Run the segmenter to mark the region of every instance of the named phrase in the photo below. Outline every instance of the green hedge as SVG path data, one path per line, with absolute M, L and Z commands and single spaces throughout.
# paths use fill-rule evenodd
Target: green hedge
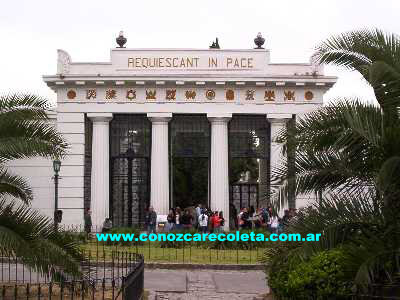
M 313 256 L 307 261 L 300 262 L 297 264 L 290 266 L 287 260 L 279 261 L 273 263 L 268 271 L 269 285 L 276 296 L 281 299 L 349 299 L 352 284 L 346 271 L 346 257 L 342 250 L 337 249 L 321 252 Z

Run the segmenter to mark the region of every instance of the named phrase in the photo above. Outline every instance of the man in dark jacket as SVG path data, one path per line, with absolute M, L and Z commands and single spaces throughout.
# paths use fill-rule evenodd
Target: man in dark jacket
M 157 215 L 152 206 L 150 206 L 148 211 L 145 217 L 145 222 L 147 229 L 148 234 L 152 233 L 156 233 Z

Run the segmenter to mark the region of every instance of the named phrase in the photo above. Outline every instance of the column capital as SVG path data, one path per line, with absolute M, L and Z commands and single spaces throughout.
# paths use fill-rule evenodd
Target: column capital
M 93 121 L 96 122 L 110 122 L 112 120 L 113 116 L 113 114 L 111 113 L 87 113 L 87 117 Z
M 292 114 L 267 114 L 267 120 L 271 123 L 285 123 L 291 119 L 292 119 Z
M 172 118 L 172 113 L 147 113 L 147 116 L 152 123 L 168 123 Z
M 208 120 L 213 123 L 227 123 L 232 118 L 232 114 L 230 113 L 208 113 L 207 116 Z

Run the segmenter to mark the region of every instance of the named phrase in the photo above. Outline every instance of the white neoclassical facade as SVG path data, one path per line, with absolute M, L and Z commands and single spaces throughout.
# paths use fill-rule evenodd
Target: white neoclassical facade
M 322 66 L 313 63 L 289 64 L 271 63 L 269 49 L 138 49 L 116 48 L 111 50 L 110 62 L 74 62 L 67 52 L 58 49 L 57 74 L 42 76 L 47 85 L 57 93 L 57 108 L 51 117 L 70 145 L 68 154 L 62 162 L 60 175 L 59 206 L 63 211 L 63 224 L 82 224 L 84 207 L 90 207 L 94 225 L 101 225 L 106 217 L 111 217 L 115 225 L 122 226 L 138 225 L 142 221 L 145 210 L 151 204 L 159 214 L 167 214 L 171 207 L 186 207 L 200 202 L 215 211 L 223 211 L 226 219 L 242 207 L 266 205 L 270 194 L 276 187 L 271 176 L 271 168 L 281 162 L 280 147 L 273 139 L 277 132 L 290 121 L 321 106 L 324 93 L 335 83 L 336 78 L 324 76 Z M 38 159 L 13 163 L 16 172 L 30 178 L 36 197 L 34 205 L 52 216 L 54 201 L 51 162 Z M 291 206 L 301 206 L 308 200 L 299 196 Z

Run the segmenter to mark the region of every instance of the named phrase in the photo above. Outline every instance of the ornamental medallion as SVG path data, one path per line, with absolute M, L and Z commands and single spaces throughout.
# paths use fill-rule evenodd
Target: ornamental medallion
M 274 101 L 275 99 L 275 92 L 272 90 L 267 90 L 265 91 L 264 100 L 267 101 Z
M 295 92 L 293 91 L 284 91 L 284 100 L 289 100 L 294 101 L 295 99 Z
M 185 96 L 187 100 L 194 100 L 196 96 L 196 91 L 192 90 L 188 90 L 185 92 Z
M 76 92 L 73 90 L 69 90 L 67 93 L 68 100 L 69 99 L 75 99 L 76 95 Z
M 166 92 L 166 100 L 176 100 L 176 89 L 167 89 Z
M 146 90 L 146 100 L 155 100 L 156 98 L 156 90 Z
M 246 100 L 254 100 L 254 98 L 255 90 L 247 90 L 246 93 Z
M 308 100 L 312 100 L 314 96 L 312 92 L 310 91 L 306 91 L 305 94 L 305 99 Z
M 108 89 L 110 90 L 106 90 L 106 98 L 107 100 L 116 99 L 116 90 L 112 89 Z
M 86 99 L 95 99 L 96 97 L 96 90 L 94 89 L 88 89 L 90 90 L 86 90 Z
M 226 99 L 232 101 L 230 100 L 234 100 L 234 91 L 232 89 L 228 89 L 226 92 Z
M 210 89 L 211 90 L 207 90 L 206 93 L 206 98 L 209 100 L 214 100 L 216 95 L 215 91 Z
M 128 90 L 127 89 L 126 97 L 128 100 L 132 100 L 136 99 L 136 91 L 132 89 Z

